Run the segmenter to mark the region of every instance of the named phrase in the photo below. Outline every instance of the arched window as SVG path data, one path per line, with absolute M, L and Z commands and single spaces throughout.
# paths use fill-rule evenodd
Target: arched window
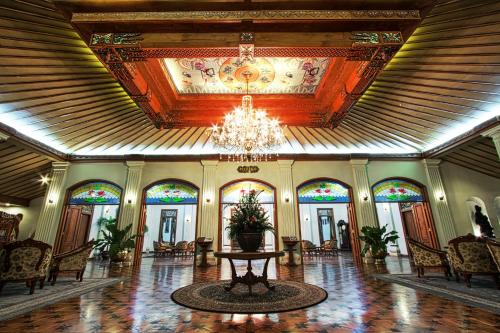
M 378 183 L 373 187 L 374 199 L 375 202 L 424 202 L 424 197 L 421 188 L 416 185 L 405 180 L 399 179 L 389 179 Z
M 347 203 L 351 201 L 349 195 L 349 189 L 345 186 L 339 183 L 331 181 L 325 180 L 319 181 L 315 180 L 304 184 L 298 189 L 298 200 L 299 204 L 302 203 Z
M 146 205 L 155 205 L 178 204 L 196 204 L 198 200 L 198 190 L 193 186 L 189 184 L 176 181 L 168 181 L 170 182 L 161 183 L 151 186 L 146 192 L 146 197 L 145 201 Z
M 79 186 L 71 191 L 68 204 L 71 205 L 119 205 L 122 191 L 118 186 L 111 183 L 99 181 L 93 181 Z

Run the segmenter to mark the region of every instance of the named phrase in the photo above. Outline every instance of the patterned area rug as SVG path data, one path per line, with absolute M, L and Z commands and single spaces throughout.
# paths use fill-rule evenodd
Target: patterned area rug
M 43 289 L 39 289 L 37 283 L 37 288 L 33 294 L 29 296 L 29 290 L 24 283 L 7 283 L 0 294 L 0 321 L 12 318 L 42 307 L 52 304 L 65 299 L 81 295 L 94 290 L 115 284 L 122 280 L 115 278 L 86 278 L 81 282 L 71 279 L 60 278 L 54 286 L 51 286 L 50 283 L 46 283 Z
M 225 291 L 224 286 L 229 284 L 229 281 L 206 282 L 189 285 L 176 290 L 171 296 L 174 302 L 187 307 L 199 310 L 211 312 L 252 314 L 253 313 L 271 313 L 289 311 L 305 308 L 315 305 L 325 300 L 328 296 L 327 292 L 322 288 L 312 285 L 293 281 L 269 280 L 270 284 L 276 287 L 274 290 L 268 290 L 261 284 L 254 285 L 252 288 L 252 295 L 249 295 L 247 286 L 242 284 L 238 284 L 230 291 Z
M 459 284 L 452 277 L 449 282 L 441 275 L 428 275 L 420 279 L 416 275 L 410 274 L 376 274 L 374 277 L 381 280 L 395 283 L 443 297 L 469 305 L 485 309 L 500 314 L 500 290 L 498 290 L 492 278 L 488 277 L 471 278 L 472 288 L 467 288 L 462 278 Z

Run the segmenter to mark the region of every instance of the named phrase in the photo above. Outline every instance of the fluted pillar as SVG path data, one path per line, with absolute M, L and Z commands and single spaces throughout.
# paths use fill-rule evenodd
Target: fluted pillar
M 423 162 L 425 169 L 429 186 L 430 184 L 429 198 L 437 209 L 434 215 L 437 221 L 436 225 L 441 229 L 442 238 L 441 241 L 441 246 L 445 246 L 449 240 L 456 237 L 456 233 L 451 213 L 449 207 L 441 177 L 439 167 L 441 160 L 437 159 L 424 159 Z
M 354 198 L 356 206 L 357 220 L 359 231 L 364 226 L 378 226 L 377 219 L 375 213 L 375 208 L 371 190 L 368 178 L 367 168 L 368 160 L 366 159 L 355 159 L 351 160 L 354 182 Z
M 130 224 L 134 224 L 131 230 L 131 233 L 136 233 L 138 224 L 139 214 L 141 202 L 140 203 L 141 188 L 140 188 L 142 176 L 142 172 L 145 162 L 143 161 L 126 161 L 127 169 L 127 176 L 124 194 L 123 195 L 123 206 L 121 209 L 118 226 L 123 228 Z
M 212 248 L 217 251 L 218 241 L 219 216 L 218 211 L 218 198 L 216 186 L 216 175 L 218 160 L 202 160 L 201 163 L 203 166 L 203 181 L 200 201 L 201 207 L 201 216 L 197 234 L 200 237 L 212 238 L 213 242 Z M 209 263 L 214 264 L 216 259 L 213 256 L 213 252 L 210 252 L 208 257 Z
M 277 160 L 280 175 L 279 192 L 279 209 L 280 217 L 278 223 L 278 232 L 279 236 L 291 236 L 299 237 L 299 227 L 297 219 L 296 221 L 295 191 L 293 187 L 292 167 L 294 160 Z M 284 246 L 280 237 L 276 249 L 283 249 Z M 288 253 L 286 253 L 284 258 L 283 256 L 279 262 L 284 263 L 288 262 Z M 300 257 L 297 253 L 295 260 L 296 263 L 300 263 Z
M 490 137 L 493 141 L 496 148 L 497 154 L 500 160 L 500 125 L 499 125 L 482 133 L 482 136 Z
M 70 163 L 68 162 L 53 162 L 50 180 L 47 186 L 46 194 L 42 206 L 35 230 L 35 239 L 53 245 L 55 241 L 60 220 L 61 209 L 62 209 L 64 198 L 64 189 L 67 173 Z

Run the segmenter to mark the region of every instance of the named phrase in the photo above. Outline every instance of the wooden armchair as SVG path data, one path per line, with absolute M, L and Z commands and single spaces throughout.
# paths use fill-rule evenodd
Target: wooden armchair
M 166 254 L 170 254 L 172 253 L 172 249 L 170 245 L 170 244 L 162 242 L 153 241 L 154 256 L 156 257 L 159 256 L 165 256 Z
M 467 287 L 471 288 L 471 275 L 491 275 L 500 289 L 499 273 L 500 273 L 488 249 L 485 239 L 476 237 L 471 234 L 470 234 L 456 238 L 449 241 L 448 255 L 458 283 L 460 280 L 460 274 L 464 277 Z
M 195 241 L 191 241 L 190 243 L 189 241 L 187 248 L 188 246 L 188 254 L 190 255 L 194 255 L 196 250 L 196 245 Z
M 328 255 L 338 255 L 337 241 L 335 240 L 327 240 L 322 243 L 319 250 L 321 254 Z
M 500 243 L 490 239 L 489 238 L 486 242 L 487 247 L 492 257 L 492 258 L 496 265 L 498 270 L 500 271 Z
M 87 261 L 93 248 L 94 240 L 91 240 L 86 244 L 78 248 L 71 251 L 65 253 L 59 254 L 53 257 L 50 266 L 50 271 L 48 281 L 53 285 L 55 284 L 58 276 L 59 272 L 76 272 L 76 280 L 82 281 L 84 272 L 87 264 Z
M 10 214 L 0 211 L 0 245 L 16 240 L 18 236 L 19 232 L 19 225 L 24 215 L 20 214 L 14 215 Z
M 0 293 L 7 282 L 17 282 L 24 281 L 30 289 L 30 294 L 33 294 L 37 280 L 40 284 L 40 289 L 43 288 L 50 262 L 52 255 L 52 246 L 43 242 L 30 239 L 26 240 L 13 242 L 3 245 L 0 257 Z
M 452 276 L 450 266 L 448 261 L 446 252 L 429 247 L 422 243 L 416 241 L 412 239 L 408 239 L 408 242 L 411 253 L 412 254 L 414 263 L 417 269 L 417 273 L 419 278 L 424 276 L 424 268 L 436 268 L 444 270 L 444 273 L 447 280 Z
M 174 246 L 173 251 L 174 256 L 177 255 L 181 255 L 183 256 L 187 254 L 189 249 L 188 248 L 188 242 L 186 241 L 180 241 Z
M 308 240 L 302 240 L 301 243 L 301 247 L 302 255 L 306 255 L 317 254 L 318 252 L 318 247 Z

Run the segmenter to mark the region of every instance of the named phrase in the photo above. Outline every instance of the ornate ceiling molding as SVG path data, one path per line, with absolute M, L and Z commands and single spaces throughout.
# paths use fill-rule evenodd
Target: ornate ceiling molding
M 89 13 L 73 13 L 72 18 L 72 23 L 107 22 L 159 21 L 220 21 L 243 20 L 322 20 L 400 20 L 420 20 L 420 14 L 419 10 L 247 10 L 238 10 L 234 11 L 181 11 L 159 12 L 111 12 Z

